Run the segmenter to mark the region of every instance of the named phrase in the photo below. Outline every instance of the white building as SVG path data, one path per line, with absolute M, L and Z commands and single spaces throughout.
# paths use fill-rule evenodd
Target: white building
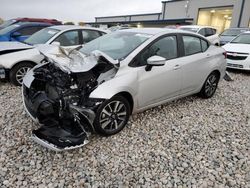
M 250 27 L 250 0 L 171 0 L 169 1 L 162 1 L 162 11 L 158 13 L 148 14 L 126 15 L 103 17 L 96 17 L 94 23 L 89 24 L 96 25 L 103 25 L 112 26 L 124 24 L 140 27 L 162 27 L 168 25 L 174 25 L 178 24 L 182 25 L 189 24 L 206 25 L 216 27 L 220 31 L 230 27 Z

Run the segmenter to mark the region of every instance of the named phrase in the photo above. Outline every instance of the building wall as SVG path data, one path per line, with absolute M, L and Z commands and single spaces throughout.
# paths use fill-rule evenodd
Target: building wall
M 194 24 L 197 24 L 197 20 L 199 11 L 199 9 L 203 8 L 224 7 L 233 6 L 233 13 L 232 18 L 231 27 L 237 27 L 240 15 L 241 5 L 243 0 L 190 0 L 189 3 L 189 7 L 187 13 L 186 10 L 185 5 L 187 4 L 187 0 L 180 0 L 178 1 L 166 2 L 162 4 L 165 6 L 165 19 L 182 18 L 186 18 L 186 17 L 195 19 L 194 20 Z M 244 13 L 242 18 L 244 17 L 241 24 L 242 27 L 248 26 L 249 21 L 250 9 L 250 1 L 248 0 L 244 0 L 246 1 L 244 11 L 243 10 Z M 162 8 L 164 11 L 164 7 Z
M 106 17 L 102 17 L 98 18 L 97 16 L 96 21 L 97 22 L 114 22 L 131 21 L 136 21 L 153 20 L 158 20 L 159 18 L 159 14 L 161 13 L 157 13 L 155 14 L 148 14 L 138 15 L 140 14 L 136 15 L 126 15 L 122 16 Z
M 250 0 L 245 0 L 245 3 L 243 11 L 242 19 L 240 25 L 242 27 L 248 27 L 246 26 L 250 27 Z

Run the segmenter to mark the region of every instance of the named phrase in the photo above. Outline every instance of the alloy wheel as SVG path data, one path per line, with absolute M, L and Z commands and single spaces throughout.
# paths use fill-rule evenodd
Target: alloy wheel
M 120 128 L 126 122 L 127 112 L 125 104 L 120 101 L 112 101 L 106 105 L 101 112 L 100 115 L 99 121 L 102 128 L 102 129 L 110 131 L 116 130 Z
M 16 79 L 19 84 L 22 84 L 23 80 L 23 79 L 26 74 L 31 68 L 29 67 L 21 67 L 16 73 Z
M 206 84 L 205 85 L 205 92 L 207 95 L 208 96 L 212 96 L 215 92 L 217 87 L 218 81 L 217 76 L 215 74 L 211 74 L 207 80 Z

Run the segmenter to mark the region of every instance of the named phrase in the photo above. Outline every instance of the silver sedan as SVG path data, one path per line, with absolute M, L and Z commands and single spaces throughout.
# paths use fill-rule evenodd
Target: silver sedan
M 199 35 L 185 31 L 151 28 L 143 29 L 129 29 L 108 34 L 90 42 L 78 51 L 74 51 L 67 57 L 63 58 L 57 55 L 48 57 L 48 63 L 36 67 L 29 72 L 24 79 L 23 90 L 24 104 L 31 117 L 44 125 L 33 133 L 34 140 L 45 146 L 55 150 L 60 150 L 82 146 L 88 142 L 88 137 L 91 133 L 96 132 L 105 135 L 113 135 L 122 130 L 127 123 L 130 115 L 179 98 L 198 93 L 203 98 L 211 98 L 216 91 L 219 81 L 225 74 L 226 66 L 225 51 L 221 48 L 211 44 L 207 39 Z

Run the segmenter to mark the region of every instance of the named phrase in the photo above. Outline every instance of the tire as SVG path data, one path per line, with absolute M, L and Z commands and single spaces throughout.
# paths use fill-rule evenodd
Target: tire
M 95 120 L 94 121 L 94 125 L 96 132 L 105 136 L 110 136 L 116 134 L 122 130 L 128 122 L 130 114 L 130 110 L 131 108 L 129 103 L 127 99 L 121 96 L 115 96 L 108 100 L 107 100 L 101 104 L 97 111 Z
M 9 78 L 10 76 L 10 82 L 15 85 L 17 86 L 21 86 L 22 84 L 23 78 L 28 71 L 35 66 L 33 65 L 35 64 L 28 62 L 22 62 L 24 63 L 20 63 L 14 66 L 10 71 Z
M 213 96 L 216 91 L 220 77 L 218 73 L 216 72 L 212 72 L 208 77 L 205 82 L 199 94 L 201 98 L 207 99 L 213 97 Z

